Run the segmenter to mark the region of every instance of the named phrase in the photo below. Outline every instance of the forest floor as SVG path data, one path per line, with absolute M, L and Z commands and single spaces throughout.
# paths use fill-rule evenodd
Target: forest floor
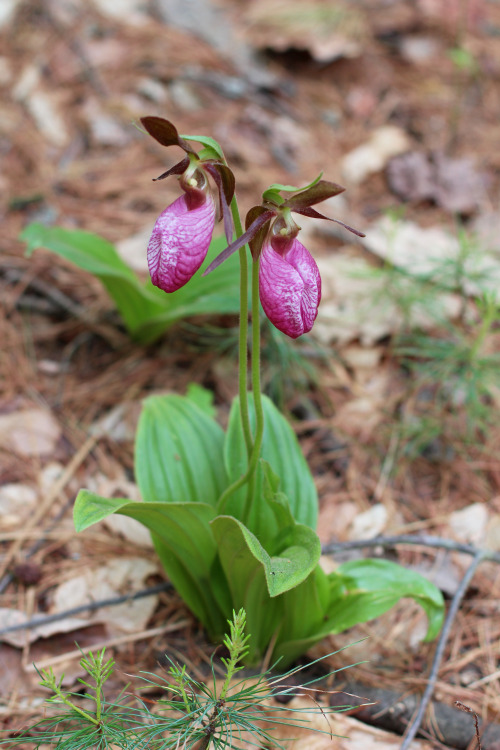
M 146 242 L 156 216 L 178 195 L 176 181 L 150 182 L 177 159 L 134 126 L 143 115 L 171 118 L 181 132 L 211 135 L 220 142 L 235 173 L 241 206 L 248 210 L 271 183 L 306 185 L 320 173 L 348 190 L 319 209 L 367 233 L 362 241 L 341 230 L 304 222 L 304 242 L 319 261 L 325 291 L 313 334 L 293 346 L 266 333 L 263 367 L 267 391 L 290 416 L 315 477 L 320 499 L 319 533 L 323 544 L 408 534 L 432 535 L 500 552 L 500 379 L 491 364 L 500 352 L 500 314 L 486 326 L 483 299 L 500 289 L 500 4 L 495 0 L 261 0 L 176 3 L 169 0 L 8 0 L 0 11 L 1 264 L 0 363 L 0 716 L 7 730 L 40 714 L 43 694 L 32 664 L 52 665 L 70 687 L 81 673 L 74 649 L 110 645 L 118 662 L 117 688 L 128 682 L 127 673 L 156 669 L 164 651 L 200 670 L 211 650 L 202 632 L 176 595 L 168 590 L 137 601 L 60 619 L 37 630 L 1 631 L 27 618 L 64 612 L 85 602 L 128 594 L 164 579 L 147 540 L 132 529 L 107 523 L 76 536 L 70 511 L 78 488 L 89 487 L 105 495 L 134 497 L 133 436 L 142 398 L 152 392 L 184 392 L 190 382 L 212 389 L 222 422 L 237 388 L 235 357 L 220 350 L 237 323 L 231 318 L 195 319 L 172 326 L 156 344 L 142 347 L 128 338 L 100 281 L 43 249 L 26 258 L 18 234 L 31 222 L 88 230 L 107 238 L 143 274 Z M 466 703 L 487 723 L 500 722 L 500 567 L 487 561 L 478 568 L 454 622 L 434 692 L 438 704 Z M 405 695 L 422 693 L 436 644 L 424 642 L 425 614 L 406 600 L 382 618 L 329 639 L 311 652 L 313 658 L 357 642 L 327 662 L 331 669 L 366 660 L 349 671 L 347 681 Z M 453 597 L 471 560 L 458 552 L 399 546 L 383 553 L 432 578 L 448 599 Z M 456 346 L 446 363 L 434 353 L 443 341 Z M 385 737 L 371 740 L 378 748 L 392 743 Z M 370 548 L 337 556 L 375 554 Z

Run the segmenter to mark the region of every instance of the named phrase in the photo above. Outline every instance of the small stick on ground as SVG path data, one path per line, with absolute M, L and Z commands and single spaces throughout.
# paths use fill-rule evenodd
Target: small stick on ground
M 408 727 L 406 734 L 401 745 L 400 750 L 407 750 L 419 730 L 428 706 L 433 694 L 444 652 L 453 622 L 460 606 L 461 602 L 476 571 L 480 563 L 485 559 L 486 553 L 482 551 L 478 551 L 466 572 L 451 602 L 450 607 L 437 643 L 436 650 L 434 655 L 427 685 L 415 716 Z
M 478 715 L 468 706 L 459 701 L 455 701 L 455 705 L 462 710 L 468 713 L 472 713 L 474 718 L 475 731 L 476 735 L 477 743 L 477 750 L 482 750 L 482 748 L 479 730 Z

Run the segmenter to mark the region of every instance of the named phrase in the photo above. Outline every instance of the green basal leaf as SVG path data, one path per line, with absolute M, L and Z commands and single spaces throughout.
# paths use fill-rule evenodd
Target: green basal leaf
M 328 577 L 318 564 L 303 583 L 288 592 L 282 597 L 284 614 L 282 623 L 272 656 L 273 661 L 280 658 L 280 667 L 285 667 L 314 645 L 331 633 L 331 625 L 329 621 L 325 622 L 325 617 L 330 601 L 330 585 Z
M 134 518 L 150 530 L 157 552 L 169 578 L 188 606 L 212 633 L 223 632 L 228 613 L 220 610 L 212 594 L 213 574 L 217 566 L 217 548 L 210 524 L 215 516 L 213 508 L 203 503 L 181 503 L 135 502 L 120 498 L 107 499 L 82 489 L 76 498 L 74 510 L 75 529 L 80 531 L 114 513 Z M 223 589 L 226 583 L 222 580 L 218 582 L 219 589 Z
M 317 522 L 318 505 L 317 494 L 313 479 L 294 432 L 288 422 L 269 399 L 263 395 L 262 399 L 265 424 L 261 454 L 266 460 L 273 472 L 280 480 L 280 490 L 288 499 L 291 512 L 295 520 L 315 530 Z M 247 526 L 259 539 L 265 545 L 277 536 L 280 528 L 274 512 L 265 499 L 263 489 L 264 483 L 263 468 L 260 464 L 257 469 L 250 515 L 247 521 Z M 240 418 L 238 398 L 232 404 L 224 446 L 224 461 L 231 483 L 247 471 L 247 453 Z M 245 498 L 246 486 L 229 497 L 225 508 L 219 508 L 219 513 L 230 513 L 240 519 Z M 254 413 L 252 395 L 249 394 L 250 420 L 254 429 Z
M 38 223 L 32 223 L 20 235 L 20 239 L 28 244 L 26 253 L 29 257 L 36 248 L 46 248 L 95 276 L 100 280 L 114 301 L 129 331 L 133 333 L 150 318 L 160 313 L 165 306 L 140 283 L 134 273 L 120 257 L 113 246 L 101 237 L 87 232 L 56 227 L 50 228 Z
M 255 560 L 264 572 L 268 595 L 273 598 L 300 584 L 314 568 L 318 561 L 321 553 L 321 546 L 317 535 L 310 529 L 302 524 L 296 524 L 281 541 L 279 552 L 271 556 L 264 548 L 255 535 L 250 532 L 247 527 L 235 518 L 228 516 L 219 516 L 211 523 L 219 546 L 219 551 L 223 567 L 230 583 L 234 573 L 241 580 L 248 576 L 248 571 L 242 570 L 235 571 L 235 566 L 240 566 L 242 557 L 248 559 L 248 552 L 254 559 L 248 567 L 255 569 Z
M 189 383 L 187 389 L 186 394 L 186 398 L 200 408 L 206 415 L 212 419 L 215 418 L 217 411 L 214 405 L 214 396 L 213 392 L 196 383 Z
M 181 135 L 182 138 L 187 141 L 194 141 L 202 144 L 207 147 L 212 151 L 215 152 L 216 158 L 225 161 L 224 154 L 222 148 L 218 142 L 214 139 L 210 137 L 206 136 L 194 135 Z M 198 155 L 201 156 L 201 153 Z
M 118 511 L 132 501 L 121 498 L 105 498 L 84 489 L 79 491 L 74 505 L 73 514 L 74 525 L 77 532 L 81 532 L 92 525 L 99 522 L 110 515 Z
M 203 277 L 203 271 L 225 246 L 227 242 L 219 236 L 212 241 L 207 257 L 201 268 L 184 287 L 169 295 L 154 287 L 148 279 L 146 287 L 154 294 L 159 296 L 163 302 L 164 310 L 151 318 L 137 329 L 135 337 L 144 343 L 149 343 L 161 336 L 166 329 L 175 322 L 197 315 L 222 314 L 239 314 L 239 261 L 237 255 L 230 257 L 210 275 Z
M 286 185 L 275 183 L 269 186 L 269 187 L 263 194 L 263 198 L 266 199 L 265 197 L 267 192 L 270 191 L 277 192 L 275 191 L 297 192 L 306 190 L 310 188 L 319 182 L 322 177 L 323 173 L 322 171 L 312 182 L 305 186 L 296 186 Z
M 215 507 L 217 500 L 228 484 L 223 458 L 224 432 L 220 426 L 189 398 L 173 395 L 153 396 L 145 400 L 138 426 L 135 449 L 135 468 L 136 478 L 143 498 L 151 502 L 200 502 Z
M 142 343 L 150 343 L 162 335 L 172 324 L 188 317 L 207 314 L 237 314 L 239 309 L 239 269 L 237 258 L 231 258 L 219 269 L 208 277 L 202 277 L 203 270 L 218 255 L 225 245 L 224 238 L 217 238 L 212 241 L 205 263 L 185 287 L 171 294 L 167 294 L 153 286 L 149 280 L 144 285 L 118 254 L 112 245 L 99 236 L 78 230 L 70 230 L 57 227 L 51 228 L 35 223 L 28 226 L 20 235 L 20 239 L 28 243 L 27 254 L 31 255 L 34 250 L 42 247 L 48 249 L 98 278 L 111 296 L 131 336 Z
M 295 521 L 292 515 L 288 499 L 284 493 L 280 491 L 280 480 L 277 474 L 273 472 L 271 467 L 267 461 L 260 459 L 263 475 L 263 496 L 274 513 L 275 519 L 279 529 L 283 530 L 294 525 Z
M 218 516 L 211 524 L 218 547 L 219 557 L 231 593 L 234 610 L 243 607 L 247 614 L 249 630 L 252 634 L 252 654 L 250 659 L 262 657 L 268 644 L 283 618 L 283 594 L 301 583 L 316 566 L 321 550 L 319 540 L 312 530 L 301 524 L 296 524 L 281 540 L 281 547 L 274 555 L 269 554 L 256 537 L 238 520 L 229 516 Z
M 364 559 L 344 563 L 330 576 L 334 594 L 328 612 L 330 620 L 334 626 L 334 632 L 340 632 L 356 624 L 370 620 L 387 611 L 402 598 L 408 597 L 413 599 L 422 606 L 428 618 L 428 628 L 426 640 L 432 640 L 439 633 L 444 617 L 444 602 L 442 594 L 436 586 L 418 574 L 399 565 L 386 560 Z

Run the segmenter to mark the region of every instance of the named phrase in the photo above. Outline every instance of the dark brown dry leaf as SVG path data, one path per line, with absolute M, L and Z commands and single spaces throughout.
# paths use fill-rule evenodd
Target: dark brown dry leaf
M 387 178 L 390 189 L 403 200 L 416 202 L 432 199 L 434 189 L 432 167 L 427 156 L 423 153 L 418 151 L 410 151 L 392 158 L 387 167 Z
M 486 187 L 486 177 L 476 170 L 473 160 L 469 158 L 451 159 L 441 152 L 436 152 L 433 156 L 435 171 L 435 183 L 434 198 L 437 204 L 451 213 L 470 214 L 476 210 Z
M 250 27 L 249 36 L 256 47 L 285 51 L 291 49 L 307 50 L 316 61 L 324 63 L 344 57 L 356 57 L 362 53 L 364 43 L 368 36 L 368 27 L 365 16 L 351 3 L 341 0 L 326 3 L 321 0 L 310 0 L 306 3 L 301 0 L 275 0 L 271 3 L 267 0 L 257 0 L 248 6 L 245 16 Z
M 387 176 L 390 189 L 403 200 L 415 202 L 431 200 L 444 209 L 454 214 L 472 214 L 477 208 L 486 187 L 486 176 L 476 170 L 473 160 L 468 158 L 453 159 L 439 151 L 429 154 L 417 151 L 411 151 L 395 157 L 388 163 Z

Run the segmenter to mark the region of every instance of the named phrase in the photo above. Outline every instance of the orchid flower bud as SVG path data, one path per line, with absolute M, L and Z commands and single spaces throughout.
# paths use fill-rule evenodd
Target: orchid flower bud
M 186 192 L 166 208 L 157 219 L 148 245 L 147 256 L 152 283 L 167 293 L 174 292 L 186 284 L 200 267 L 205 259 L 211 240 L 216 218 L 216 205 L 208 188 L 208 184 L 202 173 L 198 171 L 194 173 L 190 167 L 181 178 L 181 185 Z
M 297 231 L 290 231 L 285 227 L 279 228 L 279 219 L 263 244 L 260 259 L 259 278 L 260 300 L 265 313 L 273 325 L 292 339 L 310 331 L 317 316 L 319 303 L 321 298 L 321 279 L 317 265 L 309 252 L 296 238 Z

